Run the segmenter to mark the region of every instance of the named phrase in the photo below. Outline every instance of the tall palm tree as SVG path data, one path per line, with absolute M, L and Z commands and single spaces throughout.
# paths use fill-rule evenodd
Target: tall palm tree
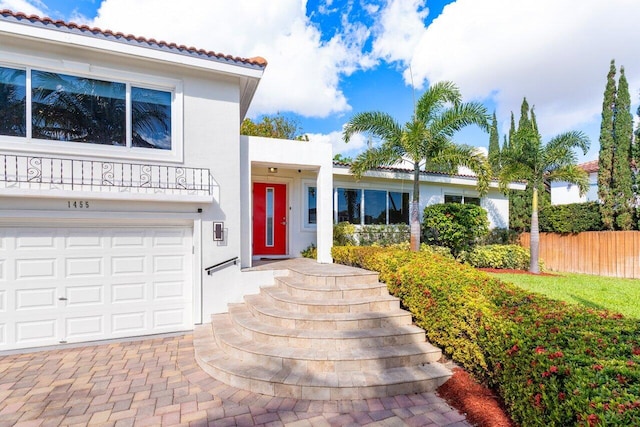
M 467 167 L 478 175 L 478 189 L 482 196 L 487 191 L 491 174 L 490 166 L 485 156 L 475 148 L 467 145 L 456 145 L 452 140 L 453 134 L 468 125 L 476 124 L 486 131 L 489 131 L 489 120 L 485 107 L 478 103 L 463 103 L 461 93 L 454 83 L 446 81 L 434 84 L 418 99 L 412 119 L 402 126 L 388 114 L 381 112 L 365 112 L 357 114 L 351 118 L 344 128 L 343 139 L 347 143 L 355 133 L 367 133 L 381 141 L 379 145 L 368 149 L 356 157 L 350 168 L 355 177 L 359 178 L 369 169 L 381 166 L 391 166 L 405 159 L 413 163 L 413 195 L 411 205 L 411 250 L 418 251 L 420 244 L 419 197 L 419 181 L 421 169 L 455 173 L 460 165 Z
M 533 120 L 528 122 L 516 131 L 508 148 L 501 153 L 502 168 L 499 177 L 500 188 L 505 192 L 509 183 L 518 180 L 526 182 L 527 187 L 532 189 L 532 199 L 530 251 L 530 272 L 539 274 L 539 241 L 538 204 L 538 191 L 546 183 L 557 181 L 562 181 L 578 185 L 581 195 L 588 190 L 588 177 L 585 171 L 577 166 L 577 158 L 574 150 L 579 147 L 585 155 L 589 148 L 589 138 L 581 132 L 572 131 L 557 135 L 544 145 Z

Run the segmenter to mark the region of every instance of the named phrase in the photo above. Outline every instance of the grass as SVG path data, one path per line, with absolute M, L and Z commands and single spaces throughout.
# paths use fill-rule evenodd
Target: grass
M 615 312 L 621 313 L 627 317 L 640 319 L 640 279 L 626 279 L 569 273 L 560 273 L 556 276 L 539 276 L 519 274 L 490 273 L 494 276 L 506 282 L 510 282 L 524 289 L 542 294 L 554 299 L 598 309 L 605 309 Z

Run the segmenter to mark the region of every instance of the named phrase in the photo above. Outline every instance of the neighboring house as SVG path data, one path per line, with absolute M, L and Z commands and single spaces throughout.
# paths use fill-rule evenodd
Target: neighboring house
M 557 205 L 575 203 L 580 203 L 598 200 L 598 186 L 597 182 L 598 168 L 598 160 L 594 160 L 577 165 L 580 167 L 589 175 L 589 189 L 584 195 L 580 195 L 577 185 L 561 181 L 557 182 L 552 182 L 550 186 L 551 196 L 551 205 Z
M 239 129 L 267 64 L 263 58 L 241 58 L 0 10 L 0 351 L 189 330 L 197 323 L 207 322 L 211 313 L 227 312 L 227 305 L 273 281 L 273 271 L 249 269 L 257 258 L 295 257 L 312 242 L 318 247 L 318 262 L 330 263 L 333 221 L 369 223 L 408 222 L 408 204 L 412 189 L 410 170 L 377 168 L 356 182 L 344 164 L 333 164 L 330 144 L 240 136 Z M 421 200 L 424 205 L 448 201 L 479 203 L 487 209 L 493 227 L 508 225 L 508 203 L 494 182 L 488 195 L 479 199 L 473 176 L 422 173 Z

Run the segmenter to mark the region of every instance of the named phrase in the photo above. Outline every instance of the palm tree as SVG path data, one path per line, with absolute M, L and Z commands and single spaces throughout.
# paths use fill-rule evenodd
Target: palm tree
M 351 171 L 358 180 L 369 169 L 381 166 L 391 166 L 405 160 L 413 163 L 413 196 L 411 204 L 411 250 L 418 251 L 420 244 L 419 198 L 419 181 L 421 169 L 455 173 L 459 166 L 466 166 L 478 175 L 478 191 L 483 195 L 487 192 L 491 174 L 490 167 L 485 156 L 475 148 L 467 145 L 456 145 L 452 140 L 453 135 L 459 130 L 468 125 L 475 124 L 488 132 L 489 124 L 486 109 L 480 103 L 463 103 L 460 91 L 454 83 L 445 81 L 434 84 L 422 95 L 415 106 L 415 110 L 411 119 L 403 127 L 388 114 L 381 112 L 365 112 L 357 114 L 351 118 L 344 128 L 343 139 L 347 143 L 355 133 L 367 133 L 381 140 L 380 146 L 369 148 L 358 156 L 351 166 Z
M 544 145 L 538 132 L 534 115 L 532 120 L 528 121 L 515 132 L 508 148 L 502 151 L 501 156 L 502 167 L 499 177 L 500 188 L 505 192 L 509 183 L 518 180 L 526 182 L 527 187 L 532 189 L 531 235 L 530 242 L 530 272 L 539 274 L 539 234 L 538 211 L 538 190 L 547 183 L 555 181 L 562 181 L 578 185 L 581 195 L 588 190 L 588 177 L 585 171 L 577 166 L 577 159 L 574 150 L 579 147 L 585 155 L 589 148 L 589 138 L 581 132 L 572 131 L 557 135 Z

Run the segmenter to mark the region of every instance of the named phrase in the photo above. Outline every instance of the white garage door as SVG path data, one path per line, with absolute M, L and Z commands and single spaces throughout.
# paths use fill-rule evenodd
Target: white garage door
M 191 329 L 193 325 L 192 314 L 192 229 L 187 227 L 111 228 L 20 228 L 0 227 L 0 350 L 5 350 L 112 338 L 136 336 Z

